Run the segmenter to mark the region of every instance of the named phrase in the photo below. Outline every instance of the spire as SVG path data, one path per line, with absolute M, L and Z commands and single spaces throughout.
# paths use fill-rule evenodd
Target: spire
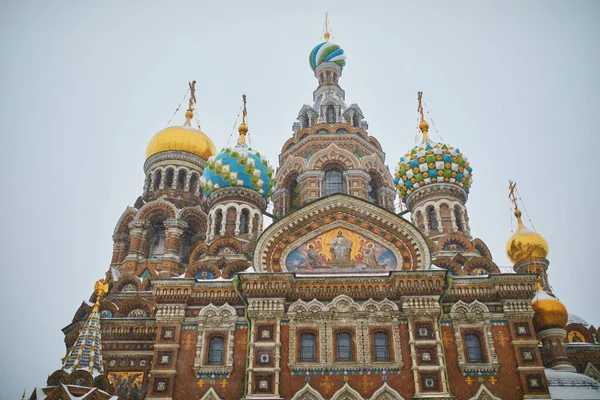
M 419 90 L 418 95 L 418 111 L 420 115 L 420 119 L 419 128 L 423 134 L 423 141 L 425 142 L 429 140 L 428 133 L 429 128 L 429 124 L 425 121 L 424 116 L 423 110 L 422 99 L 423 92 Z
M 515 194 L 516 186 L 516 182 L 509 180 L 509 198 L 512 202 L 514 206 L 514 214 L 517 219 L 517 231 L 522 230 L 523 227 L 524 229 L 524 224 L 522 222 L 521 218 L 522 214 L 518 207 L 517 198 Z
M 185 124 L 183 125 L 190 126 L 191 126 L 191 119 L 193 118 L 194 114 L 194 107 L 196 103 L 195 90 L 196 81 L 194 80 L 191 82 L 189 82 L 189 89 L 190 93 L 189 102 L 188 108 L 185 114 L 186 120 Z M 199 131 L 200 130 L 200 126 L 198 126 Z
M 246 124 L 247 109 L 246 108 L 246 96 L 244 93 L 242 97 L 243 99 L 243 105 L 242 122 L 239 127 L 238 129 L 239 135 L 238 141 L 238 145 L 243 144 L 245 145 L 246 141 L 245 137 L 248 131 L 248 127 Z
M 324 31 L 323 38 L 325 41 L 329 41 L 330 37 L 330 34 L 328 26 L 328 14 L 326 11 L 326 16 L 324 26 L 325 24 L 325 29 Z
M 94 289 L 96 296 L 96 302 L 92 309 L 92 311 L 81 330 L 77 339 L 74 345 L 66 358 L 62 369 L 69 372 L 81 369 L 89 371 L 94 375 L 103 373 L 101 349 L 100 320 L 99 310 L 101 300 L 108 291 L 108 283 L 105 279 L 101 279 L 96 282 Z

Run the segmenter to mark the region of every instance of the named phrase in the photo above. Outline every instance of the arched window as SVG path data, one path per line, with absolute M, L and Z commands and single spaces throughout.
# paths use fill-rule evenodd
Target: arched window
M 375 361 L 390 361 L 389 335 L 385 332 L 376 332 L 373 336 L 374 350 L 373 352 Z
M 433 207 L 429 207 L 427 211 L 428 218 L 429 222 L 429 227 L 431 231 L 439 230 L 438 229 L 438 223 L 436 215 L 435 210 Z
M 149 253 L 149 257 L 158 257 L 163 255 L 164 251 L 166 236 L 165 228 L 163 223 L 153 223 L 150 230 Z
M 336 122 L 335 107 L 332 105 L 328 105 L 326 109 L 326 119 L 328 124 L 333 124 Z
M 331 72 L 329 71 L 327 71 L 326 74 L 327 83 L 330 83 L 331 81 Z
M 243 209 L 241 213 L 240 218 L 240 234 L 247 234 L 249 230 L 249 212 L 247 209 Z
M 465 334 L 465 340 L 467 360 L 468 363 L 480 363 L 484 362 L 483 354 L 482 349 L 481 343 L 479 335 L 475 334 Z
M 215 219 L 215 233 L 216 235 L 220 235 L 223 218 L 222 212 L 221 210 L 217 210 L 216 212 Z
M 159 170 L 158 169 L 155 173 L 154 182 L 154 190 L 158 190 L 159 189 L 162 178 L 162 172 Z
M 325 194 L 328 195 L 339 193 L 343 193 L 343 173 L 338 170 L 330 170 L 325 172 Z
M 352 337 L 350 333 L 344 332 L 336 334 L 336 359 L 339 361 L 353 361 Z
M 309 118 L 307 114 L 305 114 L 302 118 L 302 128 L 308 128 L 309 126 Z
M 320 75 L 320 83 L 323 84 L 324 82 L 324 75 L 322 72 Z
M 300 208 L 300 187 L 297 180 L 297 176 L 295 175 L 291 177 L 289 185 L 288 184 L 289 202 L 290 210 L 292 211 L 296 210 Z
M 187 174 L 185 170 L 181 169 L 178 173 L 177 185 L 177 189 L 183 189 L 185 185 L 186 177 Z
M 314 333 L 304 333 L 300 335 L 300 361 L 305 362 L 312 362 L 316 361 L 316 339 Z
M 145 190 L 147 192 L 151 190 L 151 184 L 152 179 L 151 175 L 148 175 L 146 179 Z
M 338 82 L 337 74 L 334 72 L 333 75 L 333 82 L 336 83 Z
M 462 220 L 462 213 L 459 207 L 455 205 L 454 212 L 457 228 L 458 230 L 462 232 L 464 231 L 464 228 Z
M 173 183 L 174 174 L 174 170 L 170 168 L 166 170 L 166 176 L 165 187 L 167 188 L 171 188 Z
M 181 242 L 180 261 L 185 264 L 188 263 L 192 248 L 192 237 L 193 233 L 188 227 L 183 233 L 181 237 Z
M 354 114 L 353 117 L 353 126 L 357 128 L 360 126 L 360 119 L 358 115 L 356 114 Z
M 209 342 L 209 352 L 208 357 L 207 364 L 212 365 L 216 365 L 223 364 L 224 346 L 224 338 L 220 336 L 213 336 Z
M 375 204 L 379 204 L 379 186 L 378 178 L 372 173 L 370 173 L 370 179 L 368 183 L 368 201 Z
M 193 173 L 190 180 L 189 189 L 190 193 L 195 194 L 197 189 L 198 183 L 198 175 L 194 173 Z

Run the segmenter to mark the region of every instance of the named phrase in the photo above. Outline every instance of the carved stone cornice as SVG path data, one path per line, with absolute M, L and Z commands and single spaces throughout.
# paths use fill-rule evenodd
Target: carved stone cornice
M 234 200 L 242 198 L 241 199 L 254 205 L 262 211 L 266 210 L 267 202 L 261 194 L 253 190 L 239 186 L 230 186 L 217 189 L 210 193 L 206 203 L 207 208 L 211 208 L 217 203 L 232 199 Z
M 186 304 L 157 304 L 156 318 L 157 322 L 182 322 L 185 317 L 185 312 Z
M 419 188 L 412 192 L 407 198 L 406 204 L 408 209 L 413 210 L 416 206 L 423 201 L 431 199 L 435 199 L 441 196 L 448 198 L 449 197 L 456 199 L 464 204 L 467 202 L 468 196 L 465 190 L 460 186 L 447 183 L 433 183 Z
M 196 166 L 200 170 L 198 171 L 203 171 L 206 161 L 201 157 L 194 154 L 182 151 L 175 151 L 165 151 L 157 153 L 153 155 L 146 160 L 144 164 L 144 173 L 147 174 L 150 169 L 156 164 L 165 161 L 175 161 L 186 162 Z
M 532 302 L 528 299 L 524 300 L 514 300 L 511 299 L 502 301 L 504 314 L 507 319 L 524 319 L 528 320 L 533 318 L 534 312 L 530 304 Z

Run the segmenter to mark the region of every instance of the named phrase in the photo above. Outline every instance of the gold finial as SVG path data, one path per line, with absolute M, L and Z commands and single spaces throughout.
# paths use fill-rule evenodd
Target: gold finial
M 326 40 L 324 41 L 329 41 L 330 37 L 330 33 L 328 29 L 328 14 L 326 11 L 325 26 L 325 31 L 323 35 L 323 38 Z
M 195 103 L 196 105 L 195 89 L 196 81 L 194 80 L 191 82 L 189 82 L 189 86 L 190 94 L 188 110 L 187 110 L 185 115 L 186 117 L 186 124 L 190 124 L 191 119 L 192 119 L 194 114 L 193 114 Z
M 100 279 L 95 283 L 94 290 L 96 294 L 96 302 L 92 310 L 92 312 L 98 312 L 100 308 L 100 303 L 101 299 L 105 296 L 108 291 L 109 288 L 108 281 L 104 279 Z
M 248 131 L 248 127 L 246 123 L 247 110 L 246 107 L 246 96 L 244 93 L 242 97 L 243 99 L 243 105 L 242 122 L 239 127 L 238 130 L 239 133 L 238 144 L 245 144 L 246 140 L 245 141 L 245 137 Z
M 517 198 L 515 192 L 516 186 L 516 182 L 509 180 L 509 199 L 513 202 L 514 208 L 514 214 L 518 221 L 518 224 L 519 228 L 522 224 L 521 217 L 522 214 L 518 207 Z
M 427 141 L 429 139 L 428 136 L 429 124 L 425 121 L 424 116 L 423 110 L 422 99 L 423 92 L 419 90 L 418 95 L 418 111 L 420 115 L 420 119 L 419 128 L 422 131 L 423 135 L 423 141 Z

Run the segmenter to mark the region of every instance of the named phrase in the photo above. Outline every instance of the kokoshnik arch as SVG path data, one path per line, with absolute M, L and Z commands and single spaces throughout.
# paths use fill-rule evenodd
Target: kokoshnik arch
M 456 147 L 432 140 L 423 112 L 421 92 L 418 97 L 422 141 L 398 160 L 394 174 L 385 166 L 385 154 L 357 104 L 348 105 L 339 82 L 347 62 L 343 49 L 332 41 L 326 26 L 324 40 L 312 49 L 308 60 L 318 82 L 312 104 L 302 106 L 292 127 L 293 134 L 282 146 L 277 174 L 262 154 L 247 144 L 246 99 L 237 144 L 217 152 L 209 136 L 192 125 L 195 114 L 195 82 L 190 83 L 189 105 L 183 126 L 171 126 L 155 134 L 147 146 L 143 192 L 132 207 L 127 208 L 116 224 L 112 260 L 104 279 L 98 282 L 89 302 L 83 302 L 69 325 L 64 328 L 67 355 L 62 368 L 49 376 L 47 386 L 31 393 L 31 400 L 74 398 L 89 399 L 282 399 L 480 399 L 565 398 L 600 398 L 600 348 L 597 330 L 578 317 L 572 316 L 552 292 L 548 277 L 548 245 L 542 236 L 524 227 L 511 183 L 518 229 L 506 245 L 511 267 L 498 267 L 483 240 L 472 237 L 466 205 L 474 173 L 467 157 Z M 263 217 L 272 201 L 274 222 L 264 230 Z M 410 213 L 410 220 L 394 206 L 397 195 Z

